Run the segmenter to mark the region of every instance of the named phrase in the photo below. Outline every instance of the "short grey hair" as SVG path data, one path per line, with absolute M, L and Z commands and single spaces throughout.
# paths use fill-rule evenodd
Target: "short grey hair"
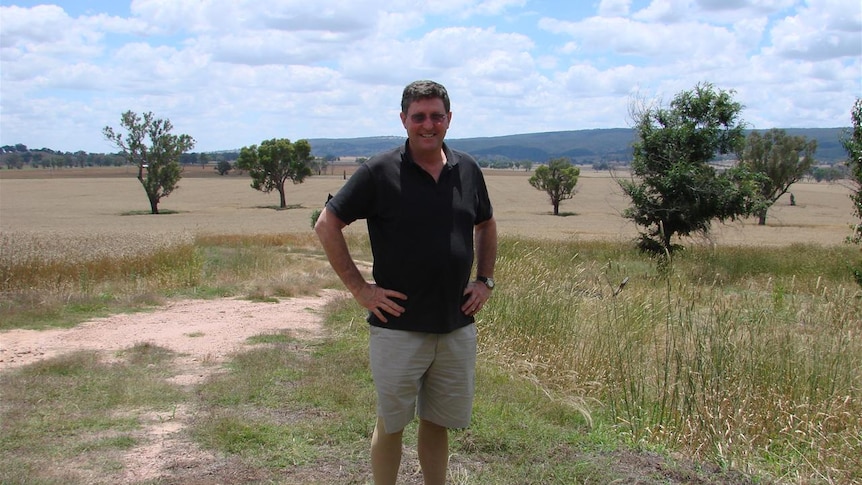
M 407 113 L 409 107 L 413 102 L 424 99 L 435 99 L 440 98 L 443 102 L 446 113 L 450 113 L 450 100 L 446 88 L 442 85 L 436 82 L 428 80 L 419 80 L 411 83 L 405 87 L 402 96 L 401 107 L 402 113 Z

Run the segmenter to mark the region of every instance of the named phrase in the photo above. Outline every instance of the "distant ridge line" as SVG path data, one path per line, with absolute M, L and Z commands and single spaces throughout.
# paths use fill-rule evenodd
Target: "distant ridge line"
M 632 144 L 635 140 L 635 131 L 630 128 L 600 128 L 594 129 L 518 134 L 500 136 L 446 139 L 450 147 L 467 152 L 479 159 L 527 160 L 542 164 L 553 158 L 565 157 L 579 163 L 612 162 L 630 162 L 632 155 Z M 314 156 L 323 157 L 332 156 L 337 157 L 368 157 L 401 144 L 406 138 L 402 136 L 372 136 L 355 138 L 321 138 L 309 139 Z M 816 155 L 818 162 L 830 164 L 842 161 L 847 157 L 840 140 L 850 131 L 849 127 L 832 128 L 783 128 L 789 135 L 800 136 L 816 140 L 818 145 Z M 767 131 L 758 129 L 749 131 Z

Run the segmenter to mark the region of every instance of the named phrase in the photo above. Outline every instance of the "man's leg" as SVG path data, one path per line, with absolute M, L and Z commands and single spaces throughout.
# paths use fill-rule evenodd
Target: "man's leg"
M 445 485 L 448 467 L 448 429 L 426 420 L 421 419 L 418 432 L 418 454 L 425 485 Z
M 445 484 L 448 468 L 448 429 L 466 428 L 470 422 L 474 390 L 477 338 L 476 325 L 470 325 L 438 337 L 434 362 L 428 370 L 418 399 L 418 408 L 420 417 L 418 447 L 419 459 L 426 485 Z
M 382 418 L 378 418 L 372 437 L 371 454 L 371 462 L 374 485 L 395 485 L 400 465 L 402 453 L 402 438 L 403 430 L 389 434 L 386 433 Z

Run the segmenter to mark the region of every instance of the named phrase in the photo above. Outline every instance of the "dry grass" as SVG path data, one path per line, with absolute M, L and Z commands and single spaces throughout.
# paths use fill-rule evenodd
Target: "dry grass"
M 862 403 L 859 399 L 862 342 L 852 337 L 862 330 L 861 294 L 845 265 L 859 251 L 849 246 L 794 245 L 766 250 L 751 247 L 693 248 L 676 257 L 672 267 L 659 270 L 634 249 L 617 244 L 596 242 L 570 243 L 503 239 L 495 275 L 501 284 L 481 320 L 483 356 L 547 389 L 548 395 L 566 402 L 586 417 L 601 422 L 613 421 L 635 443 L 653 444 L 739 469 L 767 470 L 782 483 L 854 483 L 862 477 Z

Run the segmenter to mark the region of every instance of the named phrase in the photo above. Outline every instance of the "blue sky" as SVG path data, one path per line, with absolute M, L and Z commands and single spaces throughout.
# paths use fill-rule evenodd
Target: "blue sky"
M 100 152 L 115 151 L 100 133 L 108 125 L 118 128 L 122 111 L 150 112 L 172 121 L 175 133 L 187 133 L 197 140 L 195 151 L 234 149 L 272 138 L 334 138 L 404 135 L 398 116 L 401 89 L 413 79 L 434 79 L 446 85 L 452 99 L 453 120 L 448 137 L 457 138 L 631 126 L 631 107 L 666 102 L 703 81 L 734 92 L 734 98 L 745 106 L 741 117 L 754 129 L 849 126 L 853 101 L 862 95 L 862 4 L 856 0 L 571 0 L 439 0 L 431 2 L 375 0 L 235 0 L 34 1 L 0 0 L 0 145 L 22 143 L 32 148 Z

